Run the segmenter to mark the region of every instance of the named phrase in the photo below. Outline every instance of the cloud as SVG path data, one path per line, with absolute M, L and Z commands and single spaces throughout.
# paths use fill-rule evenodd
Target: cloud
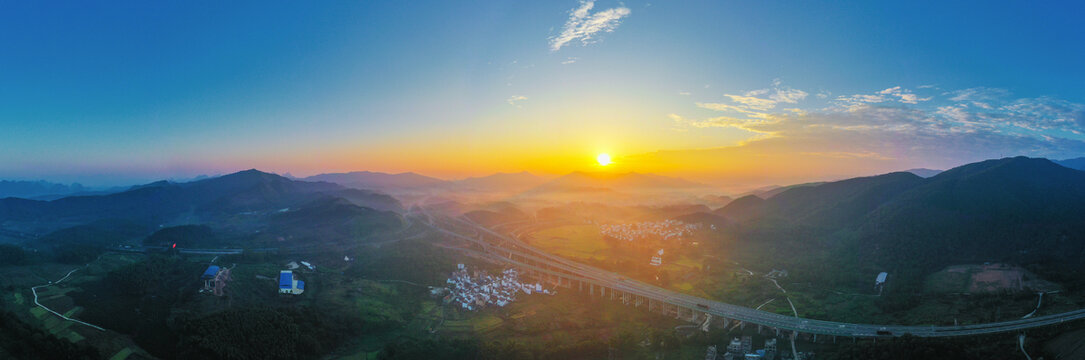
M 891 161 L 902 164 L 949 167 L 973 161 L 1011 155 L 1024 155 L 1060 158 L 1081 156 L 1085 149 L 1085 105 L 1051 97 L 1013 99 L 1002 89 L 976 88 L 946 92 L 939 96 L 920 97 L 899 85 L 870 93 L 835 97 L 831 102 L 838 105 L 820 109 L 798 107 L 776 108 L 791 99 L 798 103 L 803 97 L 774 84 L 777 88 L 748 91 L 740 95 L 726 95 L 733 103 L 693 103 L 698 108 L 724 112 L 729 116 L 698 118 L 685 118 L 675 114 L 670 115 L 677 125 L 689 128 L 730 127 L 758 133 L 758 137 L 749 140 L 742 146 L 798 156 L 813 156 L 861 159 L 865 161 Z
M 773 88 L 760 89 L 747 91 L 743 95 L 725 94 L 731 101 L 741 105 L 739 108 L 733 107 L 727 107 L 722 104 L 706 104 L 704 105 L 717 106 L 716 110 L 732 110 L 745 112 L 770 110 L 776 107 L 778 103 L 787 103 L 794 104 L 806 98 L 809 94 L 804 91 L 784 86 L 782 86 L 779 79 L 773 81 Z M 699 107 L 711 108 L 698 104 Z
M 745 106 L 738 106 L 726 104 L 718 103 L 705 103 L 697 102 L 696 105 L 701 108 L 718 111 L 732 111 L 744 113 L 751 113 L 754 112 L 750 110 Z
M 508 104 L 520 107 L 520 102 L 524 101 L 528 99 L 526 96 L 518 95 L 514 95 L 509 97 L 506 101 Z
M 776 105 L 777 101 L 769 99 L 764 99 L 756 97 L 725 94 L 731 101 L 744 105 L 748 109 L 765 111 L 774 108 Z
M 568 58 L 560 63 L 564 65 L 575 63 L 578 59 L 577 57 L 566 57 Z
M 853 111 L 864 107 L 870 104 L 874 104 L 885 103 L 894 101 L 905 104 L 918 104 L 921 102 L 930 101 L 934 97 L 929 97 L 921 98 L 914 94 L 911 90 L 905 89 L 900 86 L 895 86 L 870 94 L 856 94 L 845 96 L 839 96 L 834 100 L 841 108 Z
M 932 99 L 932 97 L 920 98 L 914 94 L 910 90 L 902 89 L 899 85 L 894 87 L 885 89 L 878 93 L 882 95 L 887 95 L 891 97 L 897 97 L 899 102 L 909 104 L 917 104 L 922 101 L 928 101 Z
M 808 93 L 801 90 L 793 89 L 787 88 L 789 89 L 776 89 L 774 94 L 769 97 L 777 102 L 792 103 L 796 103 L 800 100 L 802 100 L 807 97 Z
M 557 51 L 569 43 L 578 40 L 584 45 L 590 44 L 596 41 L 597 34 L 605 32 L 612 32 L 620 25 L 621 19 L 627 17 L 632 11 L 628 8 L 623 6 L 591 13 L 594 6 L 594 0 L 582 1 L 579 7 L 570 11 L 570 17 L 563 26 L 560 34 L 550 38 L 550 51 Z

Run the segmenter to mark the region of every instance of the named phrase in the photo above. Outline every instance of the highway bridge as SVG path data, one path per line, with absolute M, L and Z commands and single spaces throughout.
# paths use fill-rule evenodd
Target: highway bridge
M 742 327 L 748 324 L 758 326 L 759 330 L 812 335 L 816 341 L 818 335 L 836 337 L 874 337 L 911 335 L 921 337 L 943 337 L 976 335 L 1018 331 L 1076 320 L 1085 319 L 1085 309 L 1024 319 L 991 323 L 954 326 L 919 326 L 860 324 L 808 319 L 777 314 L 676 292 L 628 278 L 618 274 L 589 266 L 556 256 L 531 246 L 514 237 L 502 234 L 464 218 L 436 218 L 429 214 L 432 227 L 439 231 L 454 237 L 470 241 L 480 246 L 493 259 L 527 270 L 556 285 L 585 292 L 589 295 L 620 301 L 624 304 L 646 307 L 648 311 L 657 312 L 698 323 L 709 322 L 721 324 L 725 327 L 738 321 Z

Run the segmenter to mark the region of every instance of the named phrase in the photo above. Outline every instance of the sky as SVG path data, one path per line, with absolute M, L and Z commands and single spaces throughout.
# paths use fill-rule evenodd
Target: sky
M 1060 159 L 1085 156 L 1085 29 L 1078 22 L 1085 5 L 1066 3 L 809 1 L 556 1 L 439 2 L 365 1 L 316 3 L 278 2 L 0 2 L 0 179 L 43 179 L 103 186 L 230 172 L 252 168 L 298 176 L 347 171 L 415 172 L 446 179 L 524 170 L 549 176 L 575 171 L 635 171 L 682 177 L 728 188 L 838 179 L 921 167 L 943 169 L 985 159 L 1021 155 Z M 594 162 L 599 153 L 609 153 L 615 163 L 603 168 Z

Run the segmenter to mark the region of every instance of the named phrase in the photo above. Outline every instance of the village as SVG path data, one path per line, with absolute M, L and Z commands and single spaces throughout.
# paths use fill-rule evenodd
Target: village
M 489 306 L 504 307 L 516 299 L 519 292 L 529 295 L 536 293 L 555 295 L 557 290 L 546 289 L 539 283 L 520 282 L 518 270 L 511 268 L 503 270 L 499 276 L 494 276 L 484 271 L 471 271 L 463 264 L 458 264 L 457 269 L 447 280 L 449 294 L 444 297 L 444 303 L 449 304 L 457 304 L 460 308 L 472 311 L 479 310 Z
M 630 242 L 634 242 L 644 240 L 679 240 L 693 235 L 694 231 L 700 229 L 703 225 L 685 223 L 681 221 L 668 219 L 663 221 L 653 222 L 640 222 L 629 224 L 608 224 L 600 225 L 600 232 L 603 236 L 625 241 Z

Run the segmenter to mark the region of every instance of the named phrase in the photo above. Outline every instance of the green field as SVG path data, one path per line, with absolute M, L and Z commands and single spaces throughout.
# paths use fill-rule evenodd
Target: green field
M 604 240 L 597 227 L 593 225 L 566 225 L 545 229 L 534 233 L 533 245 L 559 256 L 574 258 L 589 258 L 596 257 L 605 258 L 609 256 L 611 248 Z
M 133 352 L 134 351 L 130 348 L 126 347 L 118 352 L 109 359 L 112 360 L 124 360 L 130 356 Z

